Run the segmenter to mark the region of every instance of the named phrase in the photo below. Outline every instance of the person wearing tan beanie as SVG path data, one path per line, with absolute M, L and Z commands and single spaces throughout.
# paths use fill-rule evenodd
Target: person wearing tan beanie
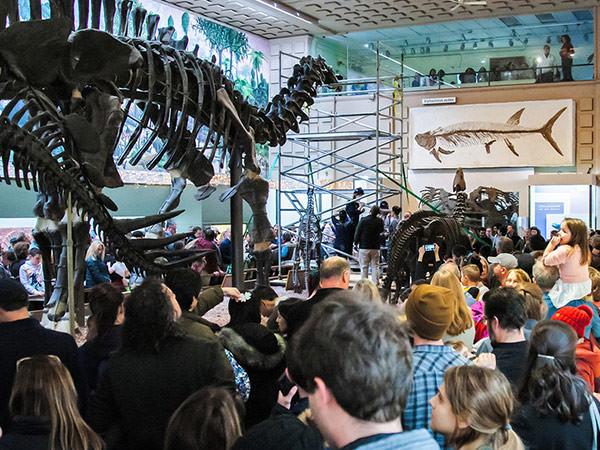
M 416 287 L 407 300 L 405 306 L 407 321 L 411 330 L 414 343 L 413 354 L 413 382 L 403 416 L 403 422 L 405 430 L 411 430 L 429 427 L 431 415 L 431 407 L 428 401 L 437 394 L 439 387 L 443 382 L 445 372 L 449 367 L 470 364 L 468 360 L 443 343 L 442 338 L 452 322 L 454 310 L 454 299 L 452 291 L 443 287 L 424 284 Z M 432 433 L 442 449 L 446 443 L 442 434 L 436 433 Z

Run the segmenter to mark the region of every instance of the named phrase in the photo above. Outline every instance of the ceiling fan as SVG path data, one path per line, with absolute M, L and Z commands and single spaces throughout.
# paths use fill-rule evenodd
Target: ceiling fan
M 454 11 L 462 6 L 464 7 L 469 6 L 486 6 L 487 4 L 487 0 L 448 0 L 453 3 L 454 3 L 454 5 L 449 11 L 449 12 L 453 12 Z

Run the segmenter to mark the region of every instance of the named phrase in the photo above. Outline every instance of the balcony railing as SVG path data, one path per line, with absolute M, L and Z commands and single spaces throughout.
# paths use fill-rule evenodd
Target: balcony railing
M 557 66 L 540 69 L 536 68 L 520 68 L 490 71 L 445 73 L 441 79 L 423 74 L 416 73 L 408 76 L 384 76 L 379 78 L 380 86 L 379 92 L 389 92 L 393 91 L 401 86 L 403 90 L 408 91 L 445 90 L 499 86 L 544 83 L 557 83 L 562 82 L 562 66 Z M 372 77 L 368 78 L 341 80 L 335 93 L 332 89 L 324 88 L 319 96 L 342 95 L 352 95 L 371 94 L 377 92 L 377 78 Z M 573 81 L 590 81 L 594 79 L 594 63 L 572 64 L 572 75 Z

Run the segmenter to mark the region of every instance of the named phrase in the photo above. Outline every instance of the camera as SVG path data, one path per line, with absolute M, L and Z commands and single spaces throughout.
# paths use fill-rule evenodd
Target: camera
M 435 250 L 435 244 L 425 244 L 424 246 L 424 250 L 427 252 L 431 252 Z

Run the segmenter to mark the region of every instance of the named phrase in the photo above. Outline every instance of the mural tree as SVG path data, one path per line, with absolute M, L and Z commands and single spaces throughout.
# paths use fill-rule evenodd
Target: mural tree
M 203 33 L 207 40 L 211 49 L 216 52 L 218 65 L 222 67 L 224 52 L 228 52 L 229 56 L 228 67 L 225 72 L 230 76 L 233 76 L 233 67 L 234 57 L 237 62 L 248 54 L 248 39 L 245 34 L 211 21 L 198 17 L 193 27 L 197 30 Z

